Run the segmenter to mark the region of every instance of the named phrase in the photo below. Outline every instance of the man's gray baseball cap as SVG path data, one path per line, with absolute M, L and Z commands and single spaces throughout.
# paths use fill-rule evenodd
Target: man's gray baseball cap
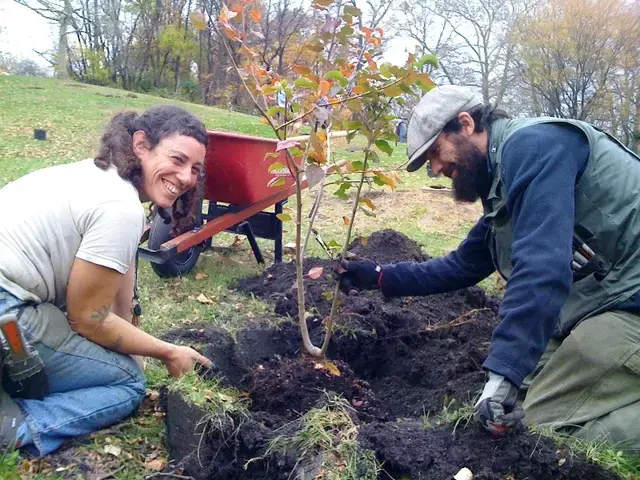
M 459 113 L 468 111 L 484 103 L 482 97 L 466 88 L 452 85 L 446 85 L 434 88 L 424 95 L 419 102 L 413 109 L 409 124 L 407 136 L 407 151 L 409 159 L 407 170 L 411 172 L 419 169 L 427 160 L 425 153 L 429 147 L 433 144 L 447 123 L 457 117 Z

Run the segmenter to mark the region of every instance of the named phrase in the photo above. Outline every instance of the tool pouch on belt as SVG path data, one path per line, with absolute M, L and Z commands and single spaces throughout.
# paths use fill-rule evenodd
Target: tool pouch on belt
M 580 236 L 574 233 L 572 246 L 573 250 L 572 270 L 573 274 L 573 281 L 576 282 L 594 273 L 596 278 L 601 279 L 608 273 L 611 268 L 611 263 L 605 258 L 592 250 L 583 240 Z
M 2 349 L 3 362 L 2 367 L 2 387 L 11 397 L 43 400 L 49 391 L 48 378 L 45 371 L 43 363 L 34 347 L 27 343 L 18 325 L 16 314 L 8 314 L 0 317 L 0 330 L 4 338 Z

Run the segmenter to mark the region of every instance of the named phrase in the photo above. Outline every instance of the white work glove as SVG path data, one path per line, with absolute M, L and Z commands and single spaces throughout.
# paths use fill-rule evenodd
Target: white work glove
M 525 415 L 524 410 L 517 404 L 518 394 L 518 388 L 503 376 L 489 371 L 489 378 L 485 385 L 483 392 L 474 409 L 475 412 L 474 417 L 476 422 L 495 436 L 502 436 L 510 430 L 520 424 Z

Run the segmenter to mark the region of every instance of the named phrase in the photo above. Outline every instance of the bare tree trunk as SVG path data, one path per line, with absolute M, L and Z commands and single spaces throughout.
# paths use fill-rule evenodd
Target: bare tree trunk
M 69 79 L 69 66 L 68 51 L 67 28 L 71 14 L 72 14 L 70 0 L 65 0 L 64 5 L 64 9 L 60 16 L 59 25 L 59 39 L 58 46 L 57 69 L 57 74 L 58 78 L 66 80 Z
M 100 38 L 101 36 L 99 10 L 99 0 L 94 0 L 94 13 L 93 26 L 94 24 L 93 31 L 94 37 L 93 42 L 93 46 L 96 50 L 100 49 Z
M 640 154 L 640 94 L 637 93 L 638 91 L 636 87 L 635 119 L 635 130 L 632 139 L 632 143 L 631 147 L 636 153 Z M 640 88 L 640 81 L 636 81 L 636 82 Z

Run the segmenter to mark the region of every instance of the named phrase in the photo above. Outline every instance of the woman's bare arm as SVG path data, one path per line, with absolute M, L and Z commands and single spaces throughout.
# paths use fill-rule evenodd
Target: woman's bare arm
M 76 258 L 72 267 L 67 288 L 67 310 L 69 322 L 73 330 L 88 339 L 108 349 L 127 354 L 153 357 L 163 361 L 172 375 L 179 376 L 191 368 L 196 362 L 209 367 L 212 363 L 193 349 L 174 345 L 156 338 L 135 327 L 131 323 L 112 312 L 112 306 L 117 292 L 121 286 L 123 275 L 114 270 Z

